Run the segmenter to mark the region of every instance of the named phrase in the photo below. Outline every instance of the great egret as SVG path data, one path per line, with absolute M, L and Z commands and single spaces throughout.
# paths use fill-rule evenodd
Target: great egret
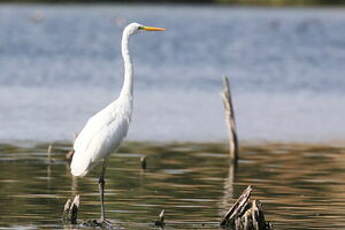
M 127 133 L 131 119 L 133 102 L 133 66 L 128 47 L 130 36 L 141 30 L 146 31 L 163 31 L 167 29 L 163 28 L 145 26 L 136 23 L 131 23 L 124 29 L 122 39 L 122 55 L 124 63 L 124 80 L 120 95 L 116 100 L 90 118 L 74 142 L 73 149 L 74 153 L 71 163 L 71 172 L 73 176 L 82 177 L 86 175 L 95 165 L 99 161 L 103 160 L 103 165 L 100 177 L 99 178 L 99 186 L 101 206 L 101 223 L 105 222 L 104 193 L 104 188 L 105 182 L 104 178 L 107 158 L 111 152 L 114 152 L 120 145 Z

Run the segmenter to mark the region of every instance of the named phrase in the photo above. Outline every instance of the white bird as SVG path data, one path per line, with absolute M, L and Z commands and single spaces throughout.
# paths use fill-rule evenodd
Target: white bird
M 116 151 L 127 134 L 131 119 L 133 102 L 133 66 L 128 47 L 130 36 L 141 30 L 146 31 L 163 31 L 167 29 L 163 28 L 144 26 L 137 23 L 131 23 L 124 29 L 122 39 L 122 55 L 124 63 L 124 82 L 119 97 L 103 109 L 90 118 L 74 142 L 73 149 L 74 152 L 70 167 L 73 176 L 82 177 L 86 175 L 99 161 L 103 160 L 103 165 L 100 177 L 99 178 L 99 184 L 101 207 L 101 223 L 105 222 L 104 195 L 104 178 L 107 158 L 112 152 Z

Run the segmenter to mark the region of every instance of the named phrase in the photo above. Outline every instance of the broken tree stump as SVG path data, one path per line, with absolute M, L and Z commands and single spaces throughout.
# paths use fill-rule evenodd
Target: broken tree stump
M 264 215 L 261 203 L 260 201 L 256 200 L 251 201 L 250 196 L 251 196 L 252 188 L 251 186 L 248 186 L 246 190 L 242 194 L 231 208 L 227 211 L 222 220 L 220 224 L 223 228 L 229 229 L 240 230 L 271 230 L 273 229 L 270 223 L 266 221 Z
M 165 217 L 164 213 L 165 215 L 165 210 L 163 209 L 160 214 L 159 216 L 159 220 L 158 220 L 154 222 L 155 226 L 160 227 L 164 227 L 165 225 L 164 219 Z
M 114 224 L 108 220 L 103 221 L 95 220 L 97 219 L 83 220 L 79 220 L 78 222 L 78 212 L 80 205 L 80 196 L 76 195 L 73 200 L 69 199 L 67 201 L 64 206 L 62 217 L 62 220 L 64 224 L 69 225 L 77 225 L 77 228 L 86 228 L 109 229 L 124 230 L 124 228 L 118 224 Z
M 227 77 L 224 77 L 224 89 L 221 95 L 222 95 L 224 107 L 225 115 L 225 120 L 228 128 L 228 132 L 229 140 L 228 138 L 229 146 L 229 151 L 231 160 L 236 163 L 238 159 L 238 151 L 239 153 L 238 146 L 238 140 L 237 136 L 236 127 L 235 116 L 233 106 L 231 94 L 229 81 Z
M 80 201 L 80 196 L 78 195 L 76 195 L 73 200 L 73 203 L 69 198 L 67 201 L 64 206 L 63 215 L 62 214 L 63 220 L 64 222 L 72 224 L 77 224 L 78 212 Z
M 147 167 L 146 156 L 142 156 L 140 159 L 141 167 L 144 171 Z

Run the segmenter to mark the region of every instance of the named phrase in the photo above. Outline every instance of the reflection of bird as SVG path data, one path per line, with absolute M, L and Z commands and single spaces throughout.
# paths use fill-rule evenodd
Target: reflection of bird
M 101 205 L 101 222 L 105 222 L 104 197 L 104 177 L 106 165 L 106 161 L 109 154 L 117 149 L 126 135 L 128 130 L 132 112 L 133 90 L 133 66 L 131 58 L 129 54 L 128 45 L 130 36 L 141 30 L 146 31 L 162 31 L 166 29 L 162 28 L 145 26 L 135 23 L 131 23 L 124 29 L 122 39 L 122 55 L 124 62 L 124 81 L 119 98 L 89 119 L 87 123 L 78 136 L 73 146 L 74 154 L 71 163 L 71 173 L 75 176 L 85 176 L 99 160 L 104 160 L 101 174 L 99 178 L 99 185 Z

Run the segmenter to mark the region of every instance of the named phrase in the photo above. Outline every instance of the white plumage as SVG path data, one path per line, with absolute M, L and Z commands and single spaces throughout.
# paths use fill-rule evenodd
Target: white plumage
M 99 180 L 99 185 L 101 205 L 101 222 L 105 222 L 104 197 L 104 186 L 105 162 L 110 153 L 114 152 L 120 145 L 127 133 L 131 119 L 133 102 L 133 75 L 134 71 L 128 47 L 130 36 L 141 30 L 152 31 L 162 31 L 166 29 L 162 28 L 144 26 L 137 23 L 131 23 L 124 29 L 122 39 L 122 55 L 124 62 L 124 80 L 120 95 L 117 100 L 116 100 L 90 118 L 78 136 L 73 146 L 74 152 L 70 167 L 73 176 L 85 176 L 95 165 L 99 161 L 104 159 L 102 171 Z
M 75 176 L 85 176 L 99 160 L 106 158 L 109 154 L 117 149 L 126 135 L 128 130 L 132 112 L 132 98 L 120 97 L 118 99 L 99 112 L 89 119 L 87 123 L 78 136 L 73 147 L 75 152 L 71 164 L 71 173 Z

